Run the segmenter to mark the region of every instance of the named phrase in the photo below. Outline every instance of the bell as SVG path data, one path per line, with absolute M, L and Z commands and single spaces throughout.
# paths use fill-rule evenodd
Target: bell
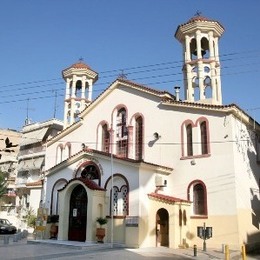
M 201 50 L 201 54 L 202 58 L 206 53 L 206 49 L 205 51 L 202 47 Z M 197 50 L 196 48 L 192 54 L 196 56 L 197 56 Z

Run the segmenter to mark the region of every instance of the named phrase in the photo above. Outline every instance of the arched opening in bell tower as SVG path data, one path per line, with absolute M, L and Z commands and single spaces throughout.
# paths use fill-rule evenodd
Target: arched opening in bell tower
M 209 43 L 207 38 L 206 37 L 202 37 L 200 41 L 200 47 L 201 53 L 202 54 L 198 55 L 198 51 L 199 47 L 197 45 L 197 40 L 195 38 L 191 39 L 190 44 L 191 59 L 194 60 L 196 60 L 200 58 L 206 59 L 209 58 Z
M 75 93 L 76 98 L 81 98 L 82 86 L 82 82 L 83 81 L 79 80 L 76 82 Z

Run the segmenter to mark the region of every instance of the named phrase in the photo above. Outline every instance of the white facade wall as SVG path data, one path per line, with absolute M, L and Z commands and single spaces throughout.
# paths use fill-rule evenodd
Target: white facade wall
M 81 144 L 85 143 L 88 148 L 93 149 L 100 147 L 97 143 L 97 129 L 100 122 L 105 121 L 110 125 L 114 109 L 123 104 L 127 110 L 127 126 L 132 118 L 136 113 L 142 113 L 144 121 L 144 160 L 148 162 L 174 168 L 173 174 L 162 176 L 168 182 L 162 193 L 184 199 L 188 199 L 188 185 L 195 180 L 200 180 L 206 185 L 207 193 L 208 219 L 204 220 L 192 220 L 194 224 L 193 231 L 196 235 L 196 226 L 203 225 L 204 221 L 209 225 L 213 226 L 215 237 L 208 243 L 213 245 L 224 243 L 223 236 L 227 237 L 226 242 L 231 239 L 235 245 L 239 243 L 233 234 L 228 237 L 227 231 L 216 223 L 229 218 L 234 225 L 231 229 L 232 233 L 238 233 L 238 208 L 241 207 L 246 209 L 250 208 L 249 190 L 239 194 L 237 186 L 248 188 L 248 180 L 246 176 L 236 179 L 236 171 L 247 171 L 248 162 L 241 157 L 239 149 L 243 149 L 234 141 L 238 136 L 237 131 L 242 127 L 241 123 L 230 115 L 219 112 L 183 108 L 167 107 L 160 105 L 158 97 L 154 97 L 148 94 L 143 94 L 126 87 L 114 90 L 84 116 L 82 125 L 52 145 L 47 148 L 49 158 L 55 158 L 56 146 L 61 143 L 71 142 L 71 155 L 79 152 L 82 148 Z M 130 188 L 129 197 L 130 204 L 129 215 L 141 215 L 141 221 L 145 222 L 150 218 L 148 193 L 155 191 L 155 173 L 139 171 L 137 167 L 134 175 L 133 169 L 116 162 L 113 166 L 113 172 L 122 174 L 128 179 Z M 182 145 L 181 141 L 182 131 L 181 127 L 185 120 L 191 120 L 194 124 L 202 117 L 208 120 L 210 157 L 188 158 L 182 158 Z M 48 186 L 52 187 L 58 178 L 64 178 L 68 180 L 72 177 L 80 163 L 78 162 L 48 178 Z M 107 160 L 98 161 L 102 167 L 102 187 L 107 179 L 111 176 L 111 161 Z M 194 144 L 199 138 L 199 129 L 194 126 Z M 151 242 L 149 236 L 144 238 L 142 244 L 147 245 Z M 153 143 L 155 132 L 159 133 L 160 139 Z M 49 160 L 49 167 L 54 165 L 55 159 Z M 192 242 L 200 242 L 196 237 Z M 46 202 L 50 201 L 50 197 L 46 197 Z M 192 217 L 192 205 L 189 213 Z M 194 152 L 198 151 L 195 144 Z M 239 196 L 244 198 L 239 200 Z

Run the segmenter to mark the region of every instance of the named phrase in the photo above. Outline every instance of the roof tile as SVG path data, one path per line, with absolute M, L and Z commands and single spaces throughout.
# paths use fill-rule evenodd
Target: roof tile
M 170 196 L 162 194 L 156 193 L 151 193 L 147 195 L 150 197 L 158 200 L 159 200 L 166 203 L 184 202 L 190 203 L 190 201 L 188 200 L 186 200 Z

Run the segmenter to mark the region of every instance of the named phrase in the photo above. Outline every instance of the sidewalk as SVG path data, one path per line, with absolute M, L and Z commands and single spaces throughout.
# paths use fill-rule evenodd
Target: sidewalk
M 205 260 L 212 259 L 210 260 L 218 259 L 225 260 L 225 254 L 219 249 L 214 249 L 210 248 L 206 251 L 200 250 L 202 249 L 197 249 L 197 254 L 198 255 L 194 256 L 194 248 L 180 249 L 173 249 L 165 247 L 140 248 L 135 249 L 127 248 L 120 244 L 116 244 L 111 245 L 110 243 L 99 244 L 90 242 L 88 243 L 72 241 L 47 240 L 29 240 L 28 243 L 52 244 L 58 246 L 76 248 L 81 249 L 98 251 L 104 249 L 102 250 L 116 249 L 121 250 L 123 249 L 148 258 L 156 256 L 160 257 L 164 257 L 168 256 L 172 259 L 172 255 L 182 257 L 186 259 L 188 258 L 192 259 Z M 242 259 L 241 252 L 237 251 L 230 250 L 230 260 L 238 260 Z M 260 256 L 251 256 L 247 255 L 246 258 L 248 260 L 256 260 L 260 259 Z M 119 259 L 124 259 L 124 255 Z
M 102 244 L 93 242 L 79 242 L 73 241 L 47 240 L 35 240 L 29 237 L 16 241 L 10 240 L 9 244 L 7 245 L 0 241 L 0 250 L 1 260 L 18 259 L 26 260 L 37 259 L 59 259 L 66 260 L 75 259 L 109 260 L 122 259 L 126 260 L 130 259 L 139 260 L 174 260 L 172 259 L 181 260 L 186 260 L 190 259 L 201 260 L 224 260 L 225 256 L 222 250 L 209 248 L 206 252 L 198 248 L 197 252 L 197 256 L 194 256 L 194 252 L 193 248 L 183 249 L 173 249 L 165 247 L 140 248 L 136 249 L 126 248 L 120 244 L 114 244 L 106 243 Z M 242 259 L 240 251 L 230 251 L 230 260 L 238 260 Z M 247 260 L 255 260 L 260 259 L 260 255 L 256 256 L 247 256 Z
M 181 249 L 173 249 L 165 247 L 140 248 L 135 249 L 131 248 L 126 248 L 122 245 L 116 243 L 112 245 L 109 243 L 100 244 L 88 242 L 90 243 L 71 241 L 47 240 L 29 240 L 28 243 L 31 244 L 44 244 L 60 246 L 69 248 L 75 248 L 85 250 L 115 249 L 123 249 L 145 257 L 163 256 L 165 257 L 171 255 L 176 255 L 182 257 L 186 259 L 189 258 L 201 260 L 208 259 L 214 260 L 215 259 L 225 259 L 225 255 L 221 250 L 215 249 L 207 249 L 206 252 L 200 249 L 197 250 L 197 254 L 195 257 L 193 248 Z M 238 260 L 242 259 L 241 252 L 237 251 L 230 251 L 230 260 Z M 260 259 L 259 257 L 253 258 L 247 256 L 247 260 L 251 260 Z

